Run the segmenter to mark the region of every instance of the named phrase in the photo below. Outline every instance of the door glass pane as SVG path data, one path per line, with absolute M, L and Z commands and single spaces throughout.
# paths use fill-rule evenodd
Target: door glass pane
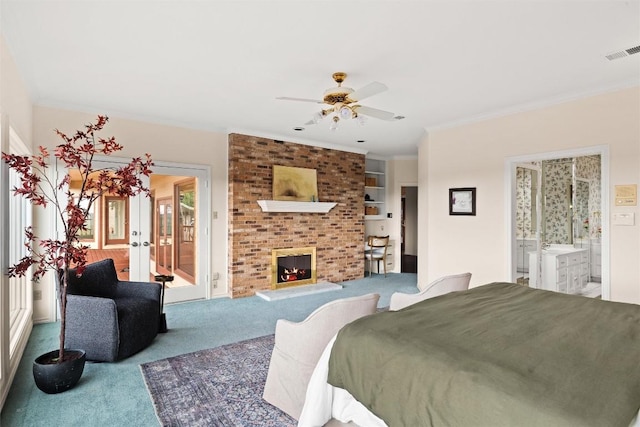
M 155 259 L 155 232 L 154 232 L 156 224 L 156 216 L 154 212 L 155 202 L 155 194 L 152 189 L 152 194 L 150 198 L 150 202 L 151 208 L 149 214 L 150 228 L 151 232 L 149 236 L 150 246 L 150 255 L 151 259 Z
M 108 233 L 108 240 L 121 240 L 126 238 L 126 222 L 127 212 L 125 199 L 120 199 L 108 198 L 108 215 L 107 219 L 109 224 Z
M 158 228 L 157 232 L 156 257 L 156 268 L 158 273 L 172 275 L 172 244 L 173 240 L 172 235 L 172 202 L 171 198 L 158 199 L 157 216 L 157 220 Z
M 178 222 L 180 226 L 179 244 L 177 248 L 177 269 L 190 278 L 195 277 L 195 244 L 196 228 L 195 201 L 196 203 L 195 183 L 195 179 L 190 179 L 188 182 L 177 184 L 176 187 L 177 198 L 180 205 Z
M 94 214 L 95 204 L 92 204 L 89 208 L 87 216 L 85 222 L 86 229 L 80 230 L 79 235 L 79 239 L 86 241 L 93 241 L 95 237 L 95 223 Z M 86 209 L 88 205 L 89 201 L 87 200 L 82 200 L 80 203 L 80 208 Z M 74 197 L 75 204 L 78 204 L 78 197 Z
M 153 207 L 154 217 L 152 223 L 151 274 L 166 274 L 174 276 L 174 281 L 166 284 L 168 288 L 177 288 L 196 285 L 196 280 L 197 216 L 196 212 L 197 202 L 197 179 L 189 176 L 181 176 L 155 174 L 151 176 L 151 188 L 153 196 Z

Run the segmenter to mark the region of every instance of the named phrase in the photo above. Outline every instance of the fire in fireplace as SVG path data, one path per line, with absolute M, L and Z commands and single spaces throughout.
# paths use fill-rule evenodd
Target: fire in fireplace
M 272 249 L 272 280 L 271 287 L 272 289 L 316 283 L 316 247 L 306 247 L 304 248 Z

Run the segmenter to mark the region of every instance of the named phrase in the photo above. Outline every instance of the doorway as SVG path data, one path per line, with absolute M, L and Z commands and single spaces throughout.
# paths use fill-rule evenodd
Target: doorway
M 174 281 L 170 283 L 164 297 L 167 303 L 207 298 L 210 262 L 207 258 L 209 243 L 209 233 L 206 225 L 210 223 L 210 213 L 208 184 L 209 172 L 207 168 L 161 165 L 156 164 L 153 168 L 153 173 L 145 184 L 151 191 L 151 197 L 140 195 L 130 198 L 124 198 L 108 195 L 94 204 L 87 233 L 83 235 L 82 243 L 90 247 L 88 262 L 92 262 L 106 258 L 114 258 L 119 280 L 154 281 L 156 274 L 174 275 Z M 99 161 L 100 168 L 118 168 L 119 161 Z M 102 230 L 94 234 L 92 230 Z
M 550 249 L 580 253 L 582 261 L 568 269 L 567 277 L 580 286 L 571 286 L 571 293 L 588 293 L 591 297 L 598 289 L 602 299 L 610 299 L 608 210 L 608 146 L 599 146 L 590 148 L 571 150 L 512 158 L 507 160 L 509 193 L 507 197 L 508 202 L 509 250 L 511 257 L 509 276 L 513 282 L 545 288 L 553 284 L 562 289 L 564 275 L 552 281 L 550 274 L 543 273 L 545 263 L 536 261 L 554 256 L 554 251 L 542 252 Z
M 401 186 L 401 273 L 417 273 L 417 256 L 418 216 L 418 186 Z

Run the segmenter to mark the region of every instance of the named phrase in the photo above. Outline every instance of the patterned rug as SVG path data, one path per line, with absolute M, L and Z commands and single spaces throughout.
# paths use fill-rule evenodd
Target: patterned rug
M 152 399 L 157 416 L 162 426 L 279 427 L 293 427 L 297 424 L 295 420 L 262 399 L 262 394 L 267 374 L 271 353 L 274 343 L 274 335 L 269 335 L 211 349 L 203 350 L 140 365 L 143 377 Z

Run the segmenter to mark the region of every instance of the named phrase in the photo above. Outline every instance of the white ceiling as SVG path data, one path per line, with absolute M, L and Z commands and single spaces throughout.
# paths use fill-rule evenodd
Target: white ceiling
M 423 132 L 640 84 L 640 53 L 609 62 L 604 55 L 640 45 L 640 1 L 519 0 L 503 1 L 303 1 L 60 1 L 0 0 L 1 31 L 36 104 L 215 131 L 239 132 L 286 140 L 344 147 L 390 157 L 416 154 Z M 357 89 L 375 80 L 388 85 L 387 91 L 363 100 L 361 104 L 407 117 L 403 120 L 386 122 L 371 117 L 363 127 L 353 121 L 341 122 L 338 131 L 330 132 L 328 118 L 317 125 L 304 125 L 321 106 L 311 103 L 276 100 L 279 96 L 321 99 L 324 90 L 335 85 L 330 75 L 337 70 L 349 73 L 344 85 Z M 295 126 L 305 126 L 304 132 L 293 131 Z

